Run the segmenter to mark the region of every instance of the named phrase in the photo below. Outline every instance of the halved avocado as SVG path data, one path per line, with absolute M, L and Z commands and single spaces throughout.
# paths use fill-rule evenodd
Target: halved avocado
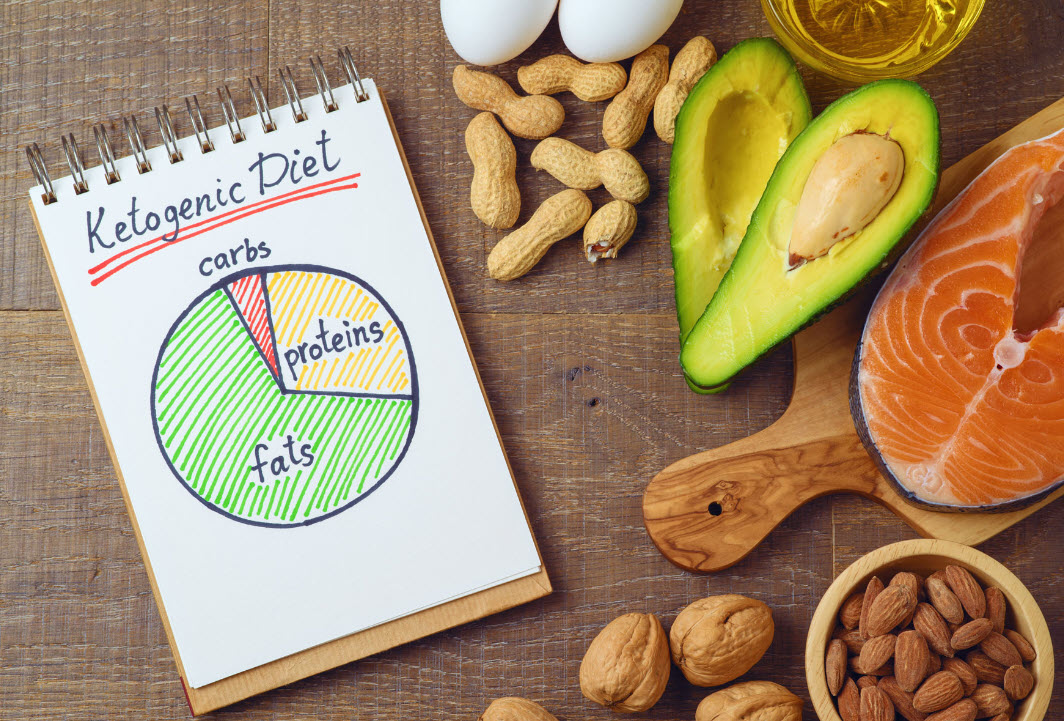
M 920 86 L 907 80 L 883 80 L 864 86 L 835 101 L 799 135 L 776 166 L 734 260 L 719 289 L 685 341 L 680 360 L 690 383 L 709 389 L 725 384 L 752 362 L 831 308 L 873 273 L 886 267 L 903 248 L 901 241 L 931 205 L 939 175 L 939 121 L 934 102 Z M 901 178 L 889 200 L 862 229 L 850 235 L 842 233 L 823 255 L 796 260 L 791 251 L 792 239 L 804 236 L 794 225 L 807 181 L 819 159 L 839 140 L 876 133 L 878 143 L 899 145 L 901 153 L 895 154 Z M 839 208 L 826 204 L 820 218 Z M 823 177 L 823 162 L 817 172 Z
M 792 58 L 771 38 L 756 38 L 740 42 L 703 76 L 688 96 L 678 117 L 670 167 L 669 214 L 677 312 L 681 344 L 703 313 L 735 255 L 751 217 L 778 160 L 811 119 L 810 103 Z

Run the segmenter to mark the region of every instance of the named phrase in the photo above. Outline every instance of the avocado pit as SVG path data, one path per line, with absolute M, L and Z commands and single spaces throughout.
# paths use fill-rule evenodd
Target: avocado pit
M 901 146 L 889 137 L 869 132 L 857 132 L 838 138 L 815 162 L 801 194 L 789 243 L 789 264 L 792 269 L 804 263 L 826 255 L 832 246 L 864 229 L 876 218 L 898 190 L 904 174 L 905 159 Z

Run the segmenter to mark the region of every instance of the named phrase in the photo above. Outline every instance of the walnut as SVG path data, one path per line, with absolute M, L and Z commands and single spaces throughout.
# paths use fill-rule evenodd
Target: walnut
M 697 707 L 695 721 L 801 721 L 803 700 L 780 685 L 767 681 L 751 681 L 735 684 L 708 696 Z
M 538 704 L 522 698 L 514 697 L 503 697 L 492 702 L 479 718 L 479 721 L 558 721 L 555 717 Z
M 729 594 L 705 598 L 694 602 L 681 611 L 671 628 L 670 639 L 672 659 L 691 683 L 700 686 L 716 686 L 732 681 L 750 669 L 765 653 L 773 639 L 774 627 L 771 610 L 762 602 L 735 594 Z
M 657 618 L 651 614 L 630 613 L 621 616 L 609 623 L 592 642 L 582 661 L 579 675 L 581 690 L 585 697 L 610 709 L 625 712 L 639 712 L 648 710 L 660 699 L 668 680 L 670 671 L 669 645 L 666 634 Z

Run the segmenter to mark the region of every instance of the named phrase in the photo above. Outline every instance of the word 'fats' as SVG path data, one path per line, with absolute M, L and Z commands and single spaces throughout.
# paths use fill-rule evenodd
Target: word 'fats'
M 313 451 L 312 443 L 306 442 L 297 446 L 298 442 L 292 434 L 288 434 L 283 442 L 279 444 L 280 448 L 272 448 L 271 445 L 277 445 L 276 441 L 272 444 L 263 442 L 257 443 L 253 450 L 254 463 L 250 467 L 250 472 L 257 474 L 258 483 L 265 483 L 282 479 L 295 469 L 301 467 L 310 467 L 314 462 L 315 458 Z

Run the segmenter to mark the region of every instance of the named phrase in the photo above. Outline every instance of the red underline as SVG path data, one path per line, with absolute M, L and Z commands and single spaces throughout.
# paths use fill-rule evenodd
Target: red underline
M 222 219 L 263 205 L 330 185 L 352 180 L 360 177 L 360 172 L 351 175 L 334 179 L 289 192 L 273 198 L 266 199 L 210 217 L 184 227 L 184 231 L 191 230 L 206 224 L 213 223 Z M 95 274 L 113 262 L 122 257 L 135 252 L 157 242 L 162 241 L 167 244 L 173 244 L 184 238 L 180 236 L 171 241 L 163 240 L 167 234 L 164 234 L 131 247 L 111 256 L 96 266 L 87 270 L 90 275 Z
M 94 287 L 124 268 L 141 259 L 158 251 L 172 246 L 178 243 L 266 210 L 290 203 L 345 189 L 354 189 L 358 187 L 357 183 L 330 187 L 311 193 L 306 193 L 311 187 L 302 190 L 300 195 L 293 197 L 281 196 L 241 209 L 242 214 L 231 216 L 234 211 L 224 214 L 227 218 L 222 220 L 223 215 L 209 220 L 219 222 L 168 242 L 146 250 L 93 279 L 90 283 Z M 359 177 L 358 173 L 348 177 Z M 266 206 L 262 203 L 271 203 Z

